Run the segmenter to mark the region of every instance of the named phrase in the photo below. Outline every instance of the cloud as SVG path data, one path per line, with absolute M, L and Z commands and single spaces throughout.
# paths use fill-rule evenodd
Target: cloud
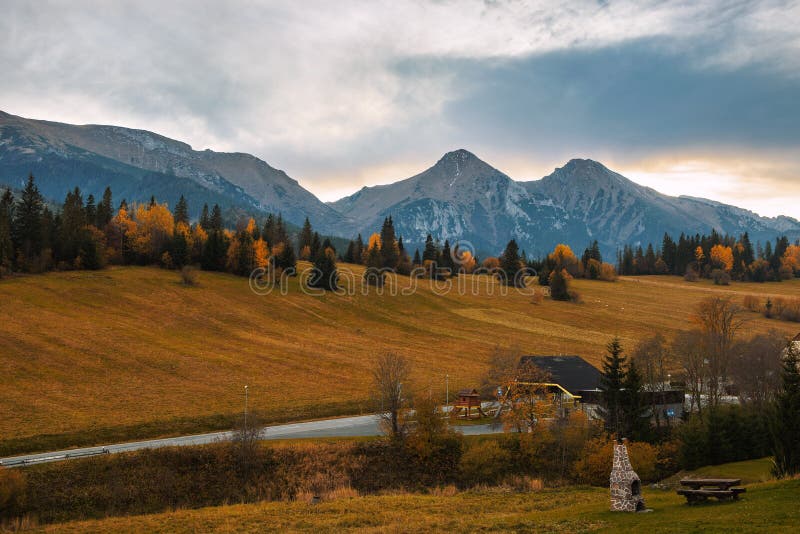
M 250 152 L 285 170 L 314 190 L 341 190 L 382 179 L 387 169 L 405 169 L 433 161 L 443 152 L 459 145 L 516 160 L 527 157 L 539 163 L 584 152 L 617 155 L 630 151 L 640 159 L 665 146 L 678 150 L 689 143 L 712 147 L 788 145 L 797 141 L 797 104 L 791 100 L 800 73 L 800 2 L 660 1 L 491 2 L 440 1 L 318 2 L 131 2 L 71 1 L 35 2 L 5 0 L 0 27 L 0 108 L 18 115 L 77 123 L 112 123 L 151 130 L 186 141 L 196 148 Z

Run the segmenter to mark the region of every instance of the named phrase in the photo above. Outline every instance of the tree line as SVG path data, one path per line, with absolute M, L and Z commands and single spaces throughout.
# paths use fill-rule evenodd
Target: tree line
M 684 276 L 690 281 L 703 277 L 713 279 L 715 283 L 726 285 L 732 280 L 761 282 L 786 280 L 800 275 L 800 242 L 790 243 L 786 236 L 776 238 L 775 243 L 768 241 L 763 246 L 757 242 L 754 248 L 747 231 L 737 238 L 712 231 L 710 235 L 700 235 L 688 236 L 682 233 L 677 240 L 665 232 L 661 245 L 655 248 L 651 242 L 646 248 L 627 245 L 618 253 L 617 266 L 619 273 L 625 275 L 651 275 L 668 274 Z
M 0 274 L 10 272 L 42 272 L 54 269 L 100 269 L 109 263 L 123 265 L 158 265 L 168 268 L 196 265 L 205 270 L 222 271 L 246 276 L 259 267 L 286 270 L 295 268 L 297 254 L 286 224 L 281 215 L 268 214 L 262 226 L 257 225 L 253 218 L 240 220 L 233 229 L 226 227 L 220 206 L 204 205 L 197 221 L 192 224 L 186 199 L 182 195 L 173 210 L 153 198 L 143 203 L 128 203 L 124 198 L 114 209 L 111 189 L 107 187 L 99 203 L 90 193 L 85 199 L 78 187 L 68 193 L 62 205 L 55 211 L 46 203 L 37 186 L 33 175 L 29 177 L 18 199 L 7 188 L 0 199 Z M 315 257 L 332 246 L 329 240 L 322 241 L 315 231 L 309 239 L 301 232 L 300 254 L 304 259 L 310 254 Z

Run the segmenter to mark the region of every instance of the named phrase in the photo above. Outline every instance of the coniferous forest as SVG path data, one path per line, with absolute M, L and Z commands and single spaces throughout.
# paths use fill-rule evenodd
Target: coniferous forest
M 603 261 L 597 240 L 590 244 L 578 258 L 567 245 L 559 244 L 545 259 L 529 259 L 512 238 L 500 256 L 478 259 L 471 250 L 461 250 L 446 239 L 443 245 L 428 234 L 422 253 L 418 248 L 411 257 L 400 236 L 396 235 L 391 215 L 384 219 L 381 229 L 365 241 L 360 234 L 339 252 L 331 240 L 313 229 L 308 219 L 293 238 L 282 215 L 268 214 L 260 224 L 253 218 L 224 221 L 221 207 L 204 205 L 194 220 L 187 202 L 182 196 L 173 209 L 151 197 L 150 202 L 129 204 L 124 198 L 117 205 L 109 187 L 100 199 L 83 195 L 76 186 L 58 207 L 47 203 L 31 175 L 17 199 L 9 188 L 0 196 L 0 275 L 11 272 L 37 273 L 50 270 L 99 269 L 107 265 L 157 265 L 169 269 L 190 266 L 248 276 L 254 269 L 271 267 L 282 272 L 296 267 L 297 259 L 311 261 L 321 274 L 310 281 L 312 285 L 328 290 L 336 288 L 336 261 L 366 265 L 365 282 L 381 286 L 386 272 L 442 279 L 460 273 L 494 274 L 506 285 L 524 285 L 524 279 L 517 274 L 538 275 L 539 284 L 549 286 L 555 300 L 576 300 L 567 287 L 573 277 L 612 281 L 618 275 L 680 275 L 691 281 L 706 277 L 723 286 L 735 281 L 778 281 L 800 276 L 800 243 L 791 244 L 785 236 L 764 244 L 751 242 L 746 232 L 737 238 L 712 231 L 709 235 L 680 236 L 677 240 L 666 233 L 660 246 L 625 246 L 617 254 L 616 266 Z

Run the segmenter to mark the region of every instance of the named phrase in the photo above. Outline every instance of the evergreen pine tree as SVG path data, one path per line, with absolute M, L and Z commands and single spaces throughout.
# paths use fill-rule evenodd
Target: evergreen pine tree
M 415 252 L 413 260 L 413 264 L 414 266 L 418 266 L 422 264 L 422 261 L 420 255 L 418 247 L 415 251 Z
M 285 243 L 287 248 L 292 248 L 287 229 L 281 214 L 279 213 L 276 224 L 276 232 L 275 239 L 276 243 Z M 294 258 L 294 253 L 292 253 L 292 258 Z M 291 265 L 294 266 L 294 260 Z
M 191 252 L 189 249 L 185 234 L 181 232 L 175 232 L 172 243 L 170 254 L 176 267 L 180 268 L 191 263 Z
M 112 219 L 113 215 L 112 192 L 110 187 L 106 187 L 101 201 L 97 208 L 97 212 L 96 219 L 94 224 L 100 229 L 104 229 Z
M 313 287 L 330 291 L 338 290 L 338 278 L 335 257 L 335 252 L 331 246 L 326 247 L 321 246 L 313 258 L 313 262 L 316 272 L 308 282 Z M 318 242 L 318 236 L 316 233 L 315 236 Z M 331 244 L 326 240 L 326 244 Z
M 174 220 L 176 224 L 179 223 L 189 224 L 188 205 L 185 197 L 181 195 L 175 207 L 174 216 Z
M 501 257 L 499 275 L 502 281 L 505 285 L 519 287 L 524 287 L 525 284 L 524 279 L 519 273 L 521 268 L 521 264 L 518 252 L 518 246 L 515 240 L 511 239 L 507 245 Z
M 748 232 L 745 232 L 742 236 L 741 241 L 743 248 L 742 260 L 744 261 L 745 265 L 749 266 L 755 259 L 755 255 L 751 241 L 750 241 Z
M 321 240 L 320 236 L 318 232 L 313 232 L 312 238 L 310 244 L 310 251 L 311 253 L 309 259 L 313 260 L 315 258 L 323 251 Z
M 623 250 L 621 267 L 619 272 L 624 275 L 631 275 L 635 274 L 635 264 L 634 260 L 633 249 L 629 245 L 625 245 Z
M 649 243 L 644 257 L 644 274 L 653 274 L 656 260 L 654 249 L 652 243 Z
M 33 175 L 29 175 L 29 177 L 20 199 L 14 209 L 14 218 L 12 230 L 12 238 L 16 249 L 21 255 L 26 268 L 31 268 L 30 262 L 41 255 L 43 242 L 43 232 L 42 217 L 44 206 L 44 200 L 36 185 Z
M 72 263 L 78 256 L 79 250 L 83 235 L 83 229 L 87 223 L 87 219 L 80 190 L 76 187 L 74 190 L 67 193 L 62 209 L 56 257 L 60 261 L 66 261 Z
M 392 216 L 385 218 L 380 234 L 381 242 L 381 258 L 383 267 L 394 270 L 399 262 L 399 250 L 394 228 Z
M 89 194 L 86 201 L 85 212 L 85 219 L 87 224 L 95 225 L 97 218 L 97 208 L 93 194 Z
M 642 377 L 634 361 L 631 360 L 626 371 L 622 386 L 621 403 L 623 414 L 623 428 L 624 436 L 639 441 L 648 440 L 650 427 L 648 412 L 648 408 L 643 398 L 643 384 Z
M 306 217 L 303 225 L 298 237 L 298 250 L 302 252 L 305 247 L 308 247 L 311 252 L 309 259 L 313 260 L 317 251 L 313 250 L 312 243 L 314 237 L 314 233 L 308 217 Z
M 206 231 L 211 231 L 211 224 L 210 220 L 208 204 L 204 204 L 199 221 L 200 227 Z
M 344 263 L 356 263 L 354 260 L 354 254 L 356 243 L 352 240 L 350 240 L 343 259 Z
M 439 252 L 438 248 L 435 243 L 431 235 L 432 234 L 427 234 L 426 240 L 422 258 L 423 262 L 427 261 L 431 261 L 435 262 L 438 260 Z
M 273 247 L 276 242 L 276 227 L 277 229 L 275 217 L 270 212 L 267 216 L 262 232 L 262 238 L 266 243 L 268 247 Z
M 221 209 L 218 204 L 215 204 L 212 210 L 210 218 L 210 229 L 217 231 L 222 231 L 224 226 Z
M 774 460 L 773 473 L 780 478 L 800 474 L 800 371 L 798 367 L 800 363 L 800 350 L 796 341 L 789 344 L 784 357 L 781 377 L 782 381 L 781 388 L 774 401 L 774 406 L 770 418 L 770 433 Z
M 446 239 L 442 250 L 440 264 L 441 262 L 440 268 L 442 272 L 445 276 L 452 275 L 455 269 L 455 265 L 453 260 L 452 253 L 449 242 L 450 241 Z
M 365 265 L 364 280 L 370 285 L 374 285 L 379 287 L 383 286 L 385 277 L 384 272 L 382 269 L 383 261 L 379 247 L 375 246 L 368 250 Z
M 238 242 L 238 258 L 236 258 L 236 262 L 234 274 L 238 274 L 242 276 L 248 276 L 255 267 L 255 261 L 254 240 L 252 234 L 245 230 L 239 231 L 236 238 Z
M 12 229 L 14 202 L 13 194 L 8 187 L 0 198 L 0 276 L 4 270 L 10 270 L 14 260 L 14 254 L 12 238 Z
M 354 251 L 354 262 L 359 264 L 362 263 L 363 254 L 364 250 L 364 244 L 363 239 L 360 232 L 357 237 L 355 246 Z
M 662 241 L 661 256 L 667 267 L 668 271 L 673 273 L 676 265 L 677 247 L 674 241 L 668 233 L 665 233 Z
M 623 350 L 619 338 L 615 337 L 606 347 L 607 353 L 602 363 L 602 370 L 599 388 L 601 392 L 603 403 L 600 412 L 604 420 L 605 427 L 608 432 L 615 434 L 619 437 L 624 437 L 620 434 L 624 431 L 623 392 L 623 386 L 625 379 L 625 363 L 626 359 L 622 354 Z

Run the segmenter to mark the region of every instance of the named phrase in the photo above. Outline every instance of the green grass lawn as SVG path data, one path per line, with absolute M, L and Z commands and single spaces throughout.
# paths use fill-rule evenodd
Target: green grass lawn
M 314 505 L 298 501 L 225 506 L 136 517 L 126 517 L 46 526 L 42 532 L 190 532 L 207 531 L 230 532 L 299 531 L 338 532 L 350 531 L 367 532 L 496 532 L 635 532 L 639 533 L 668 532 L 792 532 L 800 522 L 800 508 L 796 505 L 800 491 L 800 480 L 760 482 L 747 485 L 747 492 L 740 501 L 689 506 L 672 490 L 644 488 L 644 496 L 651 513 L 615 513 L 608 511 L 608 489 L 586 487 L 551 489 L 519 493 L 499 488 L 478 489 L 455 493 L 443 491 L 426 494 L 403 493 L 374 496 L 337 498 Z M 696 475 L 732 476 L 746 480 L 760 480 L 768 476 L 769 459 L 706 468 L 696 471 Z

